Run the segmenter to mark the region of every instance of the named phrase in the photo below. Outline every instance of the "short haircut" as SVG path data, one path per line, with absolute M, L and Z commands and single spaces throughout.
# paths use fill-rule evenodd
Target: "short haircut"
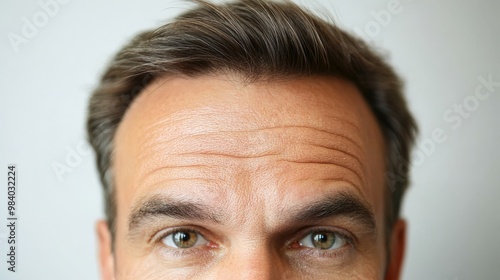
M 114 57 L 90 99 L 87 126 L 89 140 L 96 153 L 98 169 L 105 193 L 106 213 L 112 237 L 115 233 L 116 198 L 114 194 L 113 165 L 113 144 L 117 128 L 131 102 L 140 94 L 142 89 L 156 79 L 173 75 L 184 75 L 192 77 L 207 74 L 236 73 L 250 82 L 266 79 L 303 77 L 321 75 L 344 78 L 355 84 L 375 115 L 384 137 L 386 150 L 386 169 L 385 220 L 387 240 L 393 226 L 399 215 L 403 195 L 408 185 L 408 168 L 411 150 L 417 130 L 417 126 L 408 109 L 402 93 L 402 82 L 391 67 L 385 62 L 383 57 L 370 48 L 361 40 L 345 32 L 334 24 L 317 16 L 289 1 L 241 0 L 228 3 L 216 4 L 201 0 L 192 0 L 198 5 L 161 27 L 139 34 Z

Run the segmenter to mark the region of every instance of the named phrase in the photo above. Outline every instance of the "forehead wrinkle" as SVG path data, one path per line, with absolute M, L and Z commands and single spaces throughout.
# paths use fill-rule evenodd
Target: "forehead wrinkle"
M 316 180 L 321 182 L 325 184 L 325 185 L 329 185 L 331 183 L 345 183 L 347 187 L 348 187 L 350 191 L 354 191 L 357 195 L 357 196 L 361 198 L 368 204 L 368 202 L 364 197 L 363 191 L 362 190 L 362 186 L 356 183 L 351 180 L 345 178 L 345 176 L 331 176 L 324 178 L 320 179 L 316 179 Z
M 367 182 L 367 178 L 362 166 L 353 161 L 349 164 L 344 164 L 341 159 L 329 159 L 327 158 L 322 161 L 317 160 L 306 161 L 283 159 L 279 159 L 278 162 L 282 164 L 279 169 L 280 173 L 287 173 L 287 170 L 293 169 L 295 164 L 299 168 L 306 171 L 304 177 L 300 174 L 294 175 L 295 180 L 307 182 L 308 181 L 343 181 L 349 183 L 348 185 L 356 188 L 360 190 L 366 187 L 369 182 Z M 285 183 L 289 178 L 288 176 L 284 178 Z
M 363 166 L 363 164 L 361 160 L 360 161 L 360 157 L 351 152 L 346 151 L 346 149 L 342 149 L 337 146 L 331 146 L 319 144 L 312 143 L 308 143 L 308 145 L 316 146 L 316 147 L 328 149 L 332 150 L 337 151 L 346 155 L 352 158 L 361 166 Z
M 221 183 L 218 179 L 210 178 L 204 178 L 193 176 L 182 176 L 176 177 L 162 176 L 158 176 L 154 178 L 151 176 L 142 181 L 138 189 L 140 190 L 145 189 L 149 190 L 150 195 L 157 195 L 165 197 L 176 197 L 179 199 L 189 199 L 190 201 L 203 202 L 219 201 L 221 199 L 214 199 L 222 196 L 222 197 L 226 196 L 229 189 Z M 140 196 L 145 197 L 150 196 L 147 194 Z M 160 173 L 160 170 L 155 171 Z
M 353 184 L 356 185 L 361 185 L 361 186 L 365 185 L 365 181 L 363 177 L 359 171 L 354 167 L 347 165 L 341 163 L 336 161 L 299 161 L 283 159 L 281 159 L 278 161 L 285 162 L 296 164 L 304 164 L 325 165 L 331 165 L 349 172 L 353 174 L 359 180 L 360 184 Z
M 363 135 L 360 130 L 350 119 L 361 122 L 361 115 L 357 107 L 349 110 L 345 108 L 346 100 L 342 98 L 333 102 L 331 98 L 321 93 L 326 90 L 334 92 L 346 92 L 344 96 L 356 89 L 353 86 L 345 87 L 346 81 L 341 79 L 335 83 L 315 78 L 315 84 L 295 82 L 288 84 L 273 83 L 262 85 L 255 84 L 250 91 L 257 91 L 256 96 L 260 96 L 259 92 L 266 92 L 266 96 L 271 97 L 270 106 L 259 101 L 255 103 L 255 98 L 250 98 L 253 94 L 230 94 L 237 97 L 235 104 L 220 99 L 214 100 L 204 98 L 187 107 L 176 108 L 175 106 L 156 106 L 162 102 L 149 101 L 149 105 L 154 106 L 154 110 L 164 117 L 167 113 L 168 119 L 163 118 L 155 124 L 150 126 L 145 126 L 147 130 L 157 132 L 168 129 L 172 121 L 186 121 L 190 123 L 186 126 L 189 131 L 201 131 L 214 130 L 212 126 L 218 126 L 214 129 L 220 131 L 232 124 L 251 126 L 253 121 L 243 121 L 238 118 L 246 118 L 255 117 L 251 120 L 264 120 L 274 124 L 278 124 L 283 121 L 280 115 L 296 116 L 293 122 L 321 124 L 321 127 L 327 127 L 339 123 L 355 130 L 357 136 Z M 286 103 L 292 105 L 279 107 L 278 98 L 282 94 L 275 94 L 270 90 L 271 85 L 277 91 L 283 90 L 290 92 L 295 96 L 304 97 L 317 105 L 318 111 L 300 112 L 297 106 L 302 106 L 303 101 L 292 99 Z M 200 79 L 181 79 L 179 87 L 185 83 L 196 88 L 197 81 L 205 83 L 216 78 L 211 76 Z M 223 92 L 236 90 L 239 88 L 234 85 L 229 86 L 225 83 L 221 83 L 216 85 L 223 88 Z M 207 117 L 211 128 L 207 128 L 207 123 L 200 124 L 199 118 Z M 166 94 L 170 97 L 166 100 L 173 100 L 173 105 L 181 98 L 174 98 L 174 95 Z M 183 126 L 177 126 L 176 130 L 184 131 Z M 248 103 L 242 106 L 239 101 L 243 100 Z M 347 136 L 356 146 L 359 141 L 355 141 Z M 347 130 L 338 126 L 337 131 Z M 218 123 L 214 124 L 213 119 L 219 119 Z M 207 86 L 199 88 L 204 92 Z M 263 119 L 262 114 L 268 117 Z M 186 91 L 192 95 L 192 91 Z M 321 94 L 313 94 L 317 91 Z M 182 100 L 181 105 L 186 104 Z M 333 113 L 342 117 L 334 116 Z M 170 130 L 171 134 L 176 131 Z M 203 95 L 197 91 L 196 94 Z M 162 125 L 163 121 L 168 123 Z M 179 84 L 178 80 L 174 85 Z M 214 114 L 219 116 L 214 118 Z M 164 102 L 168 104 L 172 102 Z
M 195 166 L 208 167 L 204 162 L 210 162 L 210 156 L 216 156 L 236 159 L 257 158 L 284 155 L 283 161 L 299 163 L 306 163 L 333 164 L 353 172 L 364 185 L 364 180 L 361 174 L 365 171 L 363 163 L 364 154 L 361 146 L 349 138 L 335 132 L 306 126 L 288 126 L 266 127 L 258 129 L 238 130 L 227 130 L 220 132 L 209 132 L 205 134 L 200 134 L 176 136 L 172 139 L 168 139 L 157 143 L 150 141 L 149 149 L 142 149 L 143 153 L 139 156 L 140 162 L 153 162 L 159 160 L 161 165 L 167 168 Z M 309 147 L 329 150 L 336 156 L 327 156 L 332 153 L 321 153 L 315 152 L 316 157 L 309 156 L 314 153 Z M 183 143 L 188 143 L 190 139 L 194 139 L 195 147 L 188 146 L 186 151 L 185 144 L 174 145 L 176 141 Z M 309 132 L 305 135 L 298 133 L 289 133 L 289 129 Z M 163 167 L 153 166 L 153 170 L 147 170 L 145 176 Z M 176 146 L 174 151 L 168 152 L 168 147 Z M 259 137 L 260 132 L 266 133 Z M 171 162 L 180 162 L 175 165 Z M 217 144 L 223 142 L 223 146 Z M 211 143 L 217 142 L 215 146 Z
M 335 133 L 339 136 L 344 137 L 354 145 L 361 149 L 360 145 L 362 132 L 358 126 L 346 117 L 331 116 L 328 112 L 312 119 L 309 114 L 303 115 L 299 115 L 293 120 L 294 124 L 284 123 L 276 112 L 268 112 L 268 109 L 260 108 L 266 113 L 271 113 L 272 117 L 265 119 L 267 126 L 263 126 L 252 128 L 250 126 L 259 126 L 260 120 L 254 116 L 262 114 L 253 112 L 247 107 L 236 106 L 237 112 L 234 108 L 222 106 L 223 111 L 217 111 L 218 104 L 202 105 L 198 105 L 172 113 L 162 114 L 159 120 L 149 120 L 154 122 L 150 125 L 147 120 L 137 127 L 140 130 L 134 135 L 149 136 L 141 142 L 147 142 L 142 145 L 141 150 L 146 149 L 158 138 L 162 138 L 166 135 L 170 135 L 169 141 L 181 140 L 196 135 L 206 135 L 222 133 L 230 133 L 259 131 L 263 131 L 267 129 L 286 128 L 298 128 L 315 129 L 329 133 Z M 225 127 L 231 127 L 233 124 L 244 129 L 236 130 L 226 130 Z M 351 135 L 347 135 L 342 131 L 349 131 L 351 127 L 355 132 Z M 294 112 L 282 112 L 283 115 L 294 116 Z M 332 128 L 337 132 L 331 132 Z M 232 116 L 233 113 L 238 115 Z
M 138 159 L 151 158 L 163 158 L 168 161 L 172 159 L 168 155 L 178 155 L 189 156 L 189 150 L 198 150 L 204 152 L 207 157 L 212 152 L 201 145 L 186 146 L 190 141 L 202 139 L 198 143 L 217 144 L 215 140 L 210 138 L 222 138 L 218 145 L 211 147 L 228 149 L 235 153 L 248 153 L 255 156 L 274 155 L 286 148 L 297 146 L 295 141 L 283 141 L 284 145 L 277 145 L 274 152 L 267 150 L 263 152 L 262 148 L 269 148 L 269 142 L 265 146 L 259 145 L 245 134 L 267 130 L 272 132 L 281 133 L 279 129 L 296 128 L 298 132 L 315 130 L 326 132 L 332 136 L 324 137 L 320 134 L 307 133 L 306 137 L 312 135 L 308 141 L 301 140 L 308 144 L 326 148 L 330 146 L 344 153 L 343 157 L 347 157 L 358 163 L 364 162 L 366 143 L 366 129 L 358 124 L 363 124 L 363 106 L 354 108 L 346 107 L 346 100 L 331 102 L 330 97 L 324 98 L 322 94 L 311 94 L 310 98 L 317 103 L 318 110 L 300 111 L 301 100 L 293 99 L 290 106 L 278 107 L 281 101 L 274 97 L 269 106 L 260 102 L 251 101 L 243 106 L 238 101 L 249 101 L 248 97 L 253 96 L 245 93 L 242 100 L 238 97 L 235 106 L 223 100 L 216 99 L 204 99 L 187 107 L 167 106 L 176 103 L 164 102 L 165 107 L 156 101 L 151 101 L 149 105 L 155 106 L 157 112 L 164 113 L 144 119 L 141 126 L 136 126 L 141 133 L 134 133 L 135 137 L 140 137 L 144 145 L 136 145 L 136 152 L 139 151 Z M 306 97 L 307 92 L 292 85 L 290 89 L 294 95 Z M 247 148 L 251 145 L 261 148 L 250 152 Z M 313 86 L 314 92 L 321 92 L 321 87 Z M 263 119 L 266 126 L 254 128 L 260 124 Z M 232 145 L 228 145 L 229 138 L 235 138 Z M 321 141 L 317 138 L 330 138 L 330 141 Z M 226 130 L 227 127 L 243 129 Z M 258 89 L 270 90 L 267 86 Z M 280 144 L 280 138 L 276 137 L 278 141 L 274 144 Z M 138 111 L 147 112 L 144 107 Z M 281 118 L 282 115 L 294 118 Z M 224 135 L 224 133 L 232 133 L 232 135 Z M 270 84 L 275 86 L 280 89 L 277 84 Z
M 197 179 L 201 180 L 210 181 L 211 177 L 206 174 L 216 174 L 216 167 L 212 165 L 204 164 L 196 164 L 174 165 L 163 165 L 156 167 L 149 170 L 145 173 L 140 175 L 139 182 L 147 183 L 147 178 L 154 177 L 155 173 L 165 172 L 169 172 L 170 175 L 176 175 L 178 179 L 184 179 L 181 177 L 178 175 L 190 175 L 183 178 L 186 179 Z
M 189 139 L 199 139 L 203 142 L 210 143 L 219 138 L 226 148 L 231 146 L 229 141 L 234 140 L 232 144 L 238 148 L 233 151 L 242 151 L 241 147 L 249 147 L 251 143 L 254 148 L 256 143 L 259 139 L 262 143 L 287 144 L 297 144 L 300 137 L 298 133 L 291 137 L 286 137 L 283 133 L 278 136 L 274 135 L 272 131 L 277 130 L 297 129 L 298 130 L 311 130 L 322 133 L 328 134 L 334 137 L 339 137 L 353 145 L 358 154 L 363 154 L 364 150 L 362 146 L 352 139 L 344 134 L 306 126 L 287 125 L 276 127 L 265 127 L 253 129 L 239 130 L 228 130 L 182 135 L 178 135 L 160 142 L 154 137 L 149 137 L 141 147 L 139 154 L 145 154 L 144 151 L 150 149 L 150 153 L 156 153 L 164 150 L 164 146 L 173 146 L 171 142 L 187 143 Z M 319 147 L 330 149 L 335 149 L 355 158 L 359 161 L 359 156 L 354 155 L 354 153 L 345 150 L 352 148 L 341 144 L 340 141 L 325 140 L 334 145 L 320 144 L 314 143 L 312 139 L 317 139 L 320 137 L 312 138 L 311 136 L 307 143 Z M 199 145 L 193 152 L 185 152 L 171 153 L 179 155 L 196 153 L 196 152 L 209 154 L 216 153 L 209 149 L 203 148 Z M 269 151 L 267 152 L 260 152 L 256 153 L 255 157 L 270 155 L 275 155 L 278 153 Z M 230 156 L 230 153 L 219 153 L 222 155 L 226 155 Z M 246 157 L 243 155 L 234 155 L 234 157 Z M 291 143 L 285 143 L 285 140 L 292 140 Z M 178 148 L 183 145 L 175 145 Z M 275 150 L 283 150 L 275 147 Z M 145 155 L 138 158 L 148 157 Z M 279 141 L 270 141 L 277 139 Z M 233 135 L 236 137 L 231 137 Z

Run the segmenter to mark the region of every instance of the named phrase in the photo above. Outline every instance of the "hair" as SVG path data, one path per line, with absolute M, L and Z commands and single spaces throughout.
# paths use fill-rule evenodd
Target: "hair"
M 107 221 L 113 237 L 115 233 L 116 202 L 114 193 L 116 187 L 113 181 L 113 144 L 116 131 L 128 107 L 147 85 L 156 79 L 172 75 L 186 75 L 192 77 L 206 74 L 237 73 L 250 82 L 266 79 L 321 75 L 344 78 L 355 84 L 375 115 L 384 137 L 386 150 L 386 165 L 385 215 L 386 237 L 388 241 L 393 226 L 399 215 L 404 192 L 408 185 L 408 168 L 411 150 L 417 131 L 417 126 L 408 109 L 402 93 L 402 81 L 384 59 L 361 40 L 345 32 L 334 24 L 320 18 L 289 1 L 241 0 L 228 3 L 216 4 L 201 0 L 192 0 L 198 5 L 159 28 L 141 33 L 115 55 L 90 98 L 87 125 L 89 141 L 95 151 L 100 178 L 104 187 Z

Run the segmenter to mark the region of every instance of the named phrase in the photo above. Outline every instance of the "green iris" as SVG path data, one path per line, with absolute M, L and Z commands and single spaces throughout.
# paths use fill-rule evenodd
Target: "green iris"
M 198 238 L 197 233 L 184 231 L 185 232 L 175 232 L 172 237 L 175 245 L 179 248 L 189 248 L 196 244 Z
M 311 241 L 315 248 L 320 249 L 330 249 L 335 244 L 336 240 L 336 238 L 335 233 L 327 232 L 316 232 L 311 235 Z

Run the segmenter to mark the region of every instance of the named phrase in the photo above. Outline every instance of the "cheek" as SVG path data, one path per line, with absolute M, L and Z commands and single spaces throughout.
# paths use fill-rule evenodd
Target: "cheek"
M 356 272 L 348 279 L 383 279 L 383 269 L 381 269 L 380 260 L 376 257 L 378 256 L 374 256 L 371 258 L 366 258 L 358 262 L 358 267 L 357 272 Z
M 124 265 L 118 266 L 116 273 L 117 273 L 117 277 L 114 277 L 118 280 L 125 279 L 135 280 L 166 279 L 188 279 L 186 278 L 178 278 L 179 275 L 170 274 L 161 269 L 157 266 L 149 265 L 145 265 L 141 263 L 136 261 L 135 263 L 128 265 Z
M 195 279 L 194 276 L 198 274 L 192 267 L 180 267 L 178 263 L 159 258 L 154 252 L 143 253 L 137 252 L 131 252 L 130 250 L 118 249 L 116 252 L 116 280 L 128 279 L 132 280 L 171 279 Z M 127 246 L 121 246 L 122 248 Z
M 358 256 L 356 262 L 343 266 L 335 266 L 326 264 L 318 265 L 319 262 L 305 262 L 299 259 L 297 263 L 292 263 L 290 267 L 288 267 L 283 274 L 288 276 L 279 279 L 322 279 L 326 280 L 347 279 L 382 279 L 382 273 L 378 265 L 376 257 L 368 256 Z

